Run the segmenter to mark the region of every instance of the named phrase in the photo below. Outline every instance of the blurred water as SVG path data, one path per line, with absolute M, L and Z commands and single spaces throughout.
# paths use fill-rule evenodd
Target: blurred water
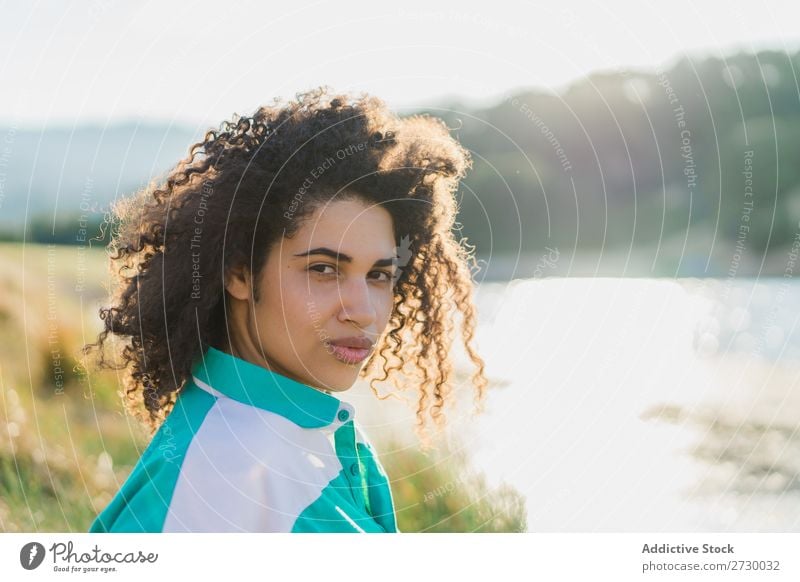
M 800 456 L 797 323 L 800 285 L 779 279 L 766 281 L 619 279 L 549 279 L 485 285 L 478 291 L 482 316 L 480 342 L 489 362 L 489 374 L 506 379 L 508 386 L 492 394 L 490 415 L 472 427 L 478 465 L 527 494 L 530 531 L 612 531 L 651 530 L 661 531 L 746 530 L 794 531 L 800 529 L 799 467 Z
M 486 472 L 491 484 L 509 483 L 527 497 L 528 531 L 800 531 L 800 391 L 797 387 L 800 351 L 797 322 L 800 311 L 800 285 L 787 279 L 768 280 L 559 278 L 482 284 L 477 291 L 480 322 L 477 344 L 487 363 L 487 374 L 499 384 L 489 394 L 485 415 L 474 418 L 465 412 L 450 417 L 450 431 L 471 450 L 475 465 Z M 414 414 L 407 410 L 381 423 L 380 430 L 412 422 Z M 469 385 L 460 386 L 464 402 L 469 402 Z M 453 354 L 463 365 L 463 351 Z

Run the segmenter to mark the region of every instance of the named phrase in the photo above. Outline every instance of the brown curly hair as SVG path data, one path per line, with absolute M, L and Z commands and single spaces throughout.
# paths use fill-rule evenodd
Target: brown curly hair
M 457 314 L 462 315 L 461 330 L 466 351 L 476 368 L 471 377 L 480 409 L 487 384 L 483 361 L 471 346 L 477 321 L 472 299 L 472 255 L 452 233 L 457 209 L 454 190 L 471 165 L 470 155 L 452 136 L 442 120 L 422 114 L 399 119 L 380 98 L 363 93 L 357 96 L 334 94 L 324 86 L 296 95 L 296 100 L 258 108 L 251 118 L 235 115 L 194 145 L 160 185 L 153 184 L 114 204 L 109 258 L 115 280 L 110 306 L 99 309 L 104 326 L 95 343 L 83 345 L 84 354 L 100 349 L 99 366 L 125 371 L 123 395 L 126 407 L 154 433 L 174 404 L 177 394 L 190 376 L 192 362 L 211 345 L 219 349 L 228 344 L 224 276 L 233 265 L 248 265 L 256 281 L 270 249 L 281 236 L 292 237 L 303 218 L 341 191 L 356 192 L 362 200 L 383 206 L 392 217 L 398 247 L 411 249 L 394 286 L 394 307 L 386 334 L 360 373 L 380 399 L 375 384 L 399 373 L 405 380 L 394 385 L 403 391 L 412 385 L 418 390 L 417 433 L 426 447 L 429 442 L 424 422 L 427 411 L 440 427 L 444 424 L 453 367 L 449 357 Z M 103 354 L 110 333 L 127 340 L 116 364 L 106 359 Z M 309 172 L 346 147 L 353 152 L 308 183 Z M 201 232 L 203 244 L 192 246 L 193 238 Z M 203 293 L 197 293 L 197 278 L 203 282 Z M 202 254 L 194 263 L 192 253 Z

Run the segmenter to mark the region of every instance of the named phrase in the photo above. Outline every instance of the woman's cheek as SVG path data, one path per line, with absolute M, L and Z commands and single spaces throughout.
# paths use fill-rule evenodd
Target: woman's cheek
M 302 293 L 305 298 L 307 303 L 314 306 L 318 312 L 329 312 L 335 302 L 339 300 L 340 290 L 335 282 L 327 281 L 314 281 L 312 280 L 306 289 L 305 287 Z
M 302 294 L 297 295 L 300 301 L 297 307 L 298 310 L 302 310 L 304 320 L 310 328 L 316 331 L 317 335 L 322 334 L 332 313 L 332 301 L 336 300 L 335 294 L 318 287 L 309 290 L 304 290 Z M 320 341 L 325 338 L 320 337 Z

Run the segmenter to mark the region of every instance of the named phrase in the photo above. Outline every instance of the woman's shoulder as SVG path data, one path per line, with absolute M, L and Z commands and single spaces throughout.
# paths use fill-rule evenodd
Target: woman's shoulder
M 320 490 L 336 477 L 341 467 L 334 462 L 329 439 L 321 431 L 304 429 L 281 416 L 225 398 L 217 398 L 200 390 L 189 389 L 180 394 L 173 409 L 159 428 L 119 491 L 105 510 L 97 518 L 89 531 L 279 531 L 288 526 L 283 517 L 296 514 L 318 497 Z

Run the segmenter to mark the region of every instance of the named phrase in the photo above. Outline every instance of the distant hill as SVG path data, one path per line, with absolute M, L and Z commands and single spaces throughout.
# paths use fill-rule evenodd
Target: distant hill
M 673 274 L 724 275 L 735 265 L 737 275 L 763 273 L 762 258 L 769 253 L 765 272 L 782 273 L 783 255 L 800 232 L 800 54 L 768 51 L 730 55 L 725 58 L 681 58 L 666 70 L 597 72 L 556 94 L 539 90 L 519 91 L 490 107 L 469 110 L 456 102 L 423 112 L 442 117 L 473 155 L 474 167 L 459 191 L 461 232 L 482 256 L 495 256 L 512 263 L 517 252 L 524 257 L 541 256 L 545 248 L 558 248 L 565 257 L 576 251 L 588 258 L 613 254 L 630 267 L 626 252 L 638 254 L 636 271 L 642 274 Z M 99 213 L 114 197 L 131 193 L 174 165 L 207 128 L 125 124 L 111 126 L 31 131 L 0 129 L 0 136 L 13 137 L 11 147 L 0 158 L 0 232 L 16 238 L 27 215 L 32 240 L 70 242 L 75 231 L 74 214 L 87 199 Z M 57 236 L 51 235 L 55 215 Z
M 35 220 L 49 224 L 62 222 L 72 215 L 80 215 L 82 203 L 97 212 L 119 196 L 129 194 L 164 172 L 187 154 L 191 143 L 199 139 L 205 129 L 198 131 L 182 126 L 123 123 L 106 127 L 92 126 L 45 128 L 40 130 L 0 127 L 0 148 L 6 141 L 5 167 L 0 163 L 0 169 L 5 175 L 0 203 L 0 230 L 18 232 L 27 215 L 29 223 Z
M 462 192 L 462 224 L 485 253 L 491 243 L 498 252 L 540 252 L 545 244 L 569 249 L 644 248 L 675 237 L 687 239 L 689 248 L 696 236 L 716 238 L 722 264 L 730 261 L 734 245 L 745 232 L 747 254 L 757 254 L 792 243 L 800 218 L 800 53 L 763 52 L 697 60 L 682 58 L 666 71 L 599 72 L 577 82 L 558 95 L 536 90 L 511 95 L 504 101 L 481 111 L 453 112 L 430 110 L 456 128 L 459 139 L 475 153 L 475 166 Z

